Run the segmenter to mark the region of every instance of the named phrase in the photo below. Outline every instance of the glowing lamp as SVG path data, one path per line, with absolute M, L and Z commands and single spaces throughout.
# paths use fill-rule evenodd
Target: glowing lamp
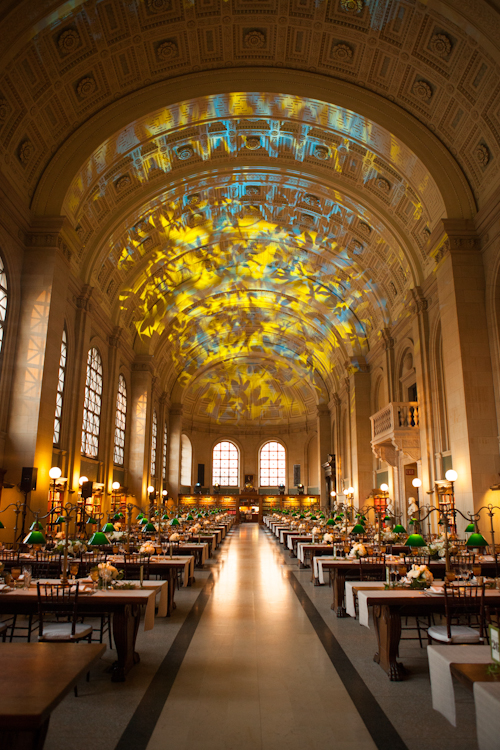
M 81 476 L 79 479 L 79 485 L 83 485 L 85 483 L 89 481 L 87 476 Z
M 418 489 L 422 485 L 422 481 L 417 477 L 412 480 L 412 486 Z
M 154 487 L 151 485 L 149 485 L 147 489 L 148 493 L 150 493 L 154 492 Z
M 46 542 L 45 538 L 42 532 L 37 530 L 33 530 L 27 535 L 23 541 L 24 544 L 35 545 L 44 545 Z
M 154 532 L 157 530 L 152 522 L 147 522 L 143 527 L 143 532 L 149 533 Z
M 474 523 L 470 523 L 465 529 L 465 533 L 470 533 L 475 532 L 475 527 Z
M 380 490 L 383 492 L 387 492 L 389 491 L 389 487 L 386 483 L 382 483 L 380 486 Z
M 114 527 L 112 523 L 111 522 L 107 522 L 102 529 L 102 532 L 105 533 L 110 533 L 114 532 Z
M 49 477 L 53 480 L 55 480 L 61 477 L 62 473 L 61 469 L 58 467 L 52 467 L 49 471 Z
M 102 546 L 110 544 L 109 540 L 104 532 L 100 531 L 96 531 L 89 540 L 88 544 L 91 546 Z
M 420 534 L 412 533 L 405 542 L 405 546 L 412 547 L 422 547 L 426 546 L 426 542 Z
M 403 525 L 399 524 L 396 524 L 393 530 L 396 534 L 402 533 L 406 533 L 406 530 Z
M 180 524 L 178 518 L 173 518 L 170 523 L 171 526 L 179 526 Z
M 112 489 L 113 491 L 117 491 L 120 487 L 120 483 L 117 481 L 116 481 L 112 483 Z
M 365 532 L 365 530 L 362 524 L 358 523 L 352 528 L 351 534 L 361 534 Z
M 453 469 L 449 469 L 445 474 L 445 479 L 450 482 L 454 482 L 457 480 L 458 476 L 457 472 Z
M 482 535 L 482 534 L 478 532 L 473 532 L 469 537 L 466 543 L 467 547 L 479 548 L 480 547 L 487 547 L 488 543 Z

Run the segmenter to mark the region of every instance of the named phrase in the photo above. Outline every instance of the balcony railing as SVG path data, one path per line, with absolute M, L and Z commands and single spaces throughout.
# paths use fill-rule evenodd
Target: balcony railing
M 378 442 L 387 437 L 391 434 L 401 429 L 419 429 L 419 409 L 418 402 L 392 402 L 380 410 L 374 415 L 370 417 L 372 428 L 372 442 Z

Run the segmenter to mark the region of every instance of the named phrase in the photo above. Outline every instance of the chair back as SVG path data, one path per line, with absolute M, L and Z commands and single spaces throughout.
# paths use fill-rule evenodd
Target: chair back
M 39 620 L 39 636 L 43 636 L 43 626 L 48 622 L 59 621 L 59 618 L 64 618 L 72 624 L 71 632 L 74 636 L 77 617 L 77 612 L 79 585 L 78 582 L 70 585 L 54 584 L 44 584 L 37 581 L 38 612 Z M 48 620 L 48 615 L 52 615 L 53 620 Z
M 454 623 L 470 626 L 479 624 L 480 634 L 481 639 L 484 635 L 484 622 L 485 618 L 484 603 L 484 599 L 485 585 L 450 585 L 445 583 L 444 587 L 447 636 L 451 640 L 451 628 Z
M 79 570 L 79 574 L 81 577 L 85 577 L 89 575 L 91 569 L 95 567 L 99 564 L 105 563 L 107 558 L 106 554 L 94 554 L 82 553 L 81 558 Z
M 430 555 L 413 555 L 411 556 L 405 556 L 404 561 L 405 561 L 405 565 L 409 566 L 414 565 L 429 565 L 430 561 Z
M 61 556 L 58 554 L 52 554 L 45 552 L 36 552 L 36 561 L 32 563 L 33 577 L 36 578 L 59 578 L 61 571 Z
M 475 553 L 467 553 L 465 552 L 450 556 L 450 561 L 451 565 L 455 567 L 466 566 L 470 566 L 474 565 L 475 561 Z
M 384 580 L 385 576 L 385 555 L 376 555 L 372 556 L 367 556 L 359 558 L 360 562 L 360 580 Z
M 140 578 L 140 568 L 143 567 L 143 576 L 145 580 L 149 579 L 149 557 L 144 555 L 136 554 L 124 554 L 124 572 L 126 580 L 136 580 Z

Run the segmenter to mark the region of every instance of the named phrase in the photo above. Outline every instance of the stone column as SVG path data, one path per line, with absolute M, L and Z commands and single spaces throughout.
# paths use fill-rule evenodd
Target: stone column
M 373 460 L 371 447 L 370 400 L 370 379 L 369 368 L 361 358 L 351 361 L 349 369 L 350 389 L 349 387 L 350 402 L 351 444 L 352 466 L 352 484 L 355 490 L 355 502 L 357 501 L 359 507 L 363 506 L 371 491 L 373 482 Z
M 104 458 L 103 467 L 103 476 L 102 480 L 104 484 L 103 511 L 109 511 L 111 503 L 114 461 L 114 443 L 116 408 L 119 371 L 119 343 L 123 329 L 117 326 L 108 339 L 110 356 L 109 357 L 109 368 L 107 384 L 105 387 L 109 396 L 106 400 L 107 407 L 101 418 L 101 451 Z
M 327 405 L 321 405 L 317 407 L 317 423 L 318 445 L 318 473 L 320 489 L 320 503 L 322 507 L 327 507 L 329 499 L 326 494 L 326 483 L 322 464 L 328 461 L 328 456 L 331 451 L 331 420 L 330 411 Z
M 146 508 L 148 504 L 147 491 L 149 472 L 150 441 L 151 427 L 150 408 L 153 370 L 152 357 L 148 355 L 138 355 L 132 367 L 131 382 L 131 395 L 130 402 L 131 408 L 129 454 L 129 473 L 128 471 L 130 493 L 135 496 L 137 504 Z
M 168 489 L 168 451 L 167 454 L 167 461 L 164 474 L 163 458 L 164 452 L 164 426 L 169 422 L 169 400 L 167 392 L 162 392 L 159 400 L 158 419 L 158 434 L 159 468 L 159 491 L 161 496 L 163 489 Z M 168 444 L 169 434 L 167 437 L 167 450 L 168 448 Z
M 169 464 L 168 468 L 169 486 L 170 493 L 176 504 L 178 501 L 180 483 L 181 438 L 182 430 L 182 419 L 183 407 L 181 403 L 175 403 L 171 405 L 170 412 L 169 443 Z
M 31 493 L 31 508 L 47 513 L 47 502 L 50 478 L 47 474 L 52 464 L 53 433 L 59 362 L 70 271 L 71 250 L 61 233 L 65 221 L 62 217 L 38 222 L 29 235 L 24 257 L 21 285 L 21 301 L 9 419 L 5 449 L 5 467 L 8 473 L 7 480 L 16 484 L 20 481 L 22 466 L 38 468 L 37 490 Z
M 459 476 L 455 486 L 457 508 L 465 512 L 481 506 L 492 499 L 487 497 L 490 485 L 497 482 L 500 469 L 492 369 L 485 306 L 485 279 L 479 244 L 472 221 L 444 220 L 434 246 L 443 344 L 443 359 L 449 422 L 449 433 L 453 465 Z
M 383 341 L 383 346 L 385 357 L 385 364 L 387 384 L 388 401 L 390 402 L 397 401 L 396 394 L 394 366 L 394 341 L 390 329 L 386 328 L 381 330 L 381 333 Z

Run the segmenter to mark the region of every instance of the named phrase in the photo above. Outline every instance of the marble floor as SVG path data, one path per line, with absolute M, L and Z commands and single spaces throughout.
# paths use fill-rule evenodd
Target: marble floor
M 114 651 L 108 650 L 99 668 L 92 672 L 90 683 L 82 682 L 76 700 L 71 694 L 54 712 L 44 750 L 89 750 L 157 750 L 174 747 L 178 750 L 294 750 L 298 749 L 377 750 L 476 750 L 473 701 L 463 688 L 456 691 L 460 717 L 457 730 L 431 707 L 426 652 L 413 642 L 404 645 L 404 660 L 412 675 L 403 683 L 391 683 L 373 659 L 375 640 L 373 629 L 366 629 L 350 618 L 337 620 L 330 609 L 331 588 L 312 586 L 310 569 L 301 570 L 266 529 L 250 523 L 235 527 L 206 571 L 196 571 L 196 585 L 176 592 L 177 609 L 170 619 L 157 618 L 153 631 L 140 630 L 137 643 L 141 659 L 122 684 L 111 683 L 109 673 Z

